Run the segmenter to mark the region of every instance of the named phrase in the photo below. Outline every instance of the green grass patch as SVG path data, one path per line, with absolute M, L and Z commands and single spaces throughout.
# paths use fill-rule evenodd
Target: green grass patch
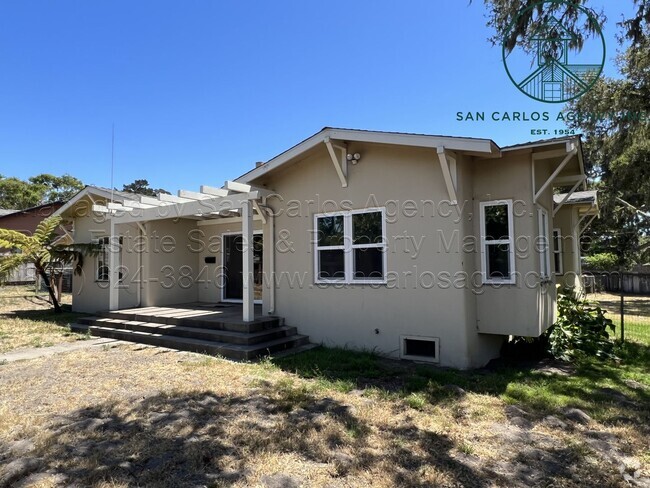
M 602 361 L 596 358 L 581 358 L 574 363 L 575 372 L 571 374 L 551 374 L 541 371 L 532 364 L 511 364 L 487 370 L 461 371 L 387 360 L 371 352 L 356 352 L 344 349 L 322 347 L 300 354 L 272 361 L 276 367 L 314 381 L 317 388 L 334 390 L 346 393 L 354 389 L 364 389 L 364 395 L 401 400 L 411 408 L 422 410 L 431 405 L 457 402 L 457 393 L 447 385 L 457 385 L 469 393 L 498 397 L 506 403 L 516 404 L 533 413 L 544 415 L 569 407 L 581 408 L 596 419 L 605 421 L 617 415 L 643 415 L 637 410 L 624 412 L 604 389 L 614 389 L 640 405 L 648 405 L 650 401 L 650 347 L 637 343 L 631 342 L 616 346 L 615 352 L 620 361 Z M 625 380 L 633 380 L 645 385 L 646 389 L 631 388 Z

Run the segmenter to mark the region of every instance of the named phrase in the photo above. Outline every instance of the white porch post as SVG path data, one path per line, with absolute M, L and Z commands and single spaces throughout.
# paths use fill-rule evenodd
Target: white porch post
M 109 260 L 108 264 L 109 268 L 109 310 L 119 310 L 119 291 L 118 287 L 119 277 L 118 263 L 119 243 L 119 238 L 116 233 L 116 225 L 113 219 L 110 219 L 110 233 L 108 250 L 109 256 Z
M 243 283 L 243 322 L 249 322 L 254 320 L 254 291 L 253 268 L 253 210 L 250 200 L 246 200 L 243 204 L 241 209 L 242 223 L 242 231 L 243 251 L 242 255 L 243 265 L 242 271 Z

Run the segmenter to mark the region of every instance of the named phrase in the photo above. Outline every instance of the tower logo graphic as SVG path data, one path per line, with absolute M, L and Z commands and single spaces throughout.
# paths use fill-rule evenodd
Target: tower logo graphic
M 592 88 L 602 73 L 605 61 L 605 43 L 603 34 L 593 13 L 581 6 L 560 0 L 541 1 L 522 11 L 511 25 L 504 39 L 503 48 L 503 62 L 509 77 L 518 89 L 529 97 L 542 102 L 553 103 L 563 103 L 578 98 Z M 506 47 L 506 40 L 515 26 L 526 22 L 521 19 L 531 18 L 533 11 L 551 12 L 538 27 L 509 53 Z M 580 24 L 590 22 L 595 28 L 594 36 L 586 40 L 581 49 L 577 49 L 578 44 L 576 36 L 561 23 L 567 10 L 577 13 Z

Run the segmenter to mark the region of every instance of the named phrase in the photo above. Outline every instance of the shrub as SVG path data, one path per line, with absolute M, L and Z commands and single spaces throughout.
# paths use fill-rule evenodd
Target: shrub
M 614 334 L 615 328 L 611 320 L 605 317 L 605 312 L 598 306 L 577 294 L 573 288 L 565 288 L 558 291 L 557 305 L 558 309 L 558 318 L 545 334 L 547 338 L 549 350 L 554 357 L 566 360 L 572 360 L 581 355 L 595 356 L 601 358 L 613 358 L 613 343 L 610 339 L 608 328 Z
M 618 263 L 617 256 L 612 253 L 599 253 L 590 256 L 586 256 L 584 259 L 586 266 L 590 269 L 600 271 L 607 271 L 616 270 Z

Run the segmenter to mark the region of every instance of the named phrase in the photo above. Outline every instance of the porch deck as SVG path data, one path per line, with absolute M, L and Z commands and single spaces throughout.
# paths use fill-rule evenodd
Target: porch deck
M 188 303 L 158 307 L 149 307 L 122 309 L 111 313 L 114 314 L 136 315 L 143 320 L 147 318 L 160 318 L 165 319 L 167 324 L 175 324 L 180 325 L 180 322 L 190 322 L 194 321 L 222 323 L 243 324 L 261 321 L 266 321 L 269 319 L 278 319 L 278 317 L 270 315 L 264 315 L 262 311 L 262 305 L 256 304 L 254 307 L 254 321 L 245 323 L 242 319 L 242 313 L 243 305 L 235 303 L 215 303 L 193 302 Z
M 255 319 L 244 323 L 242 316 L 242 306 L 238 304 L 212 304 L 196 302 L 171 306 L 132 308 L 102 312 L 95 317 L 85 317 L 78 320 L 92 335 L 183 350 L 246 360 L 281 352 L 302 350 L 311 346 L 307 336 L 298 334 L 296 327 L 284 326 L 284 319 L 276 316 L 264 315 L 260 305 L 255 306 Z

